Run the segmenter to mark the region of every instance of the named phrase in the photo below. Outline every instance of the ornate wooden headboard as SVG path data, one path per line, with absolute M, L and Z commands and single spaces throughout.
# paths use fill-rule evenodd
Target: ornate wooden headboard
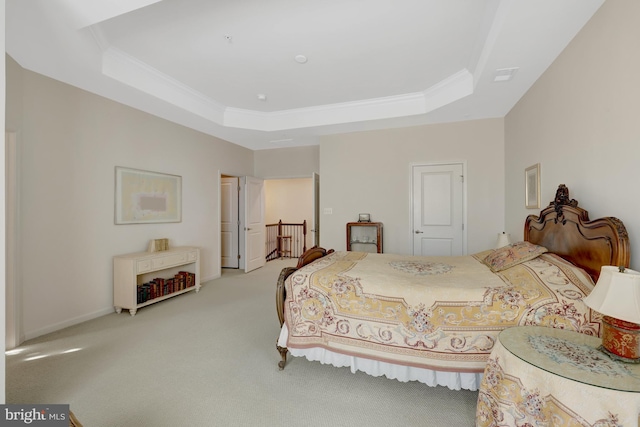
M 602 266 L 609 265 L 629 267 L 630 257 L 629 241 L 626 229 L 622 221 L 614 217 L 605 217 L 594 220 L 589 220 L 587 211 L 579 207 L 577 201 L 569 198 L 569 189 L 562 183 L 558 188 L 555 199 L 546 208 L 541 211 L 539 216 L 529 215 L 526 219 L 524 229 L 524 240 L 546 247 L 551 252 L 563 257 L 577 266 L 583 268 L 596 282 Z

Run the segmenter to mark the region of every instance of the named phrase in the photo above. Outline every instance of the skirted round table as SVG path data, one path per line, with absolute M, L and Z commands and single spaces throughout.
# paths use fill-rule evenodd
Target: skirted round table
M 640 410 L 640 365 L 615 361 L 597 349 L 601 343 L 600 338 L 565 330 L 544 327 L 524 326 L 505 329 L 500 333 L 486 367 L 479 391 L 476 418 L 476 426 L 578 426 L 603 427 L 638 426 Z

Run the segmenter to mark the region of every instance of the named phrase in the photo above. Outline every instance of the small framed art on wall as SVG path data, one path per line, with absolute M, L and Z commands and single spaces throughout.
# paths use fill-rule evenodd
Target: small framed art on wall
M 538 163 L 529 167 L 525 171 L 525 207 L 528 209 L 540 209 L 540 164 Z

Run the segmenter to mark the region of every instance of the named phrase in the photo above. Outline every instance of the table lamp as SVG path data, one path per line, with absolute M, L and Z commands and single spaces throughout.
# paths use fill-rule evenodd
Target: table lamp
M 598 280 L 594 289 L 584 300 L 586 305 L 603 315 L 602 322 L 602 345 L 600 349 L 614 359 L 630 363 L 640 363 L 640 273 L 623 267 L 603 266 Z
M 500 233 L 498 233 L 497 243 L 495 248 L 497 249 L 508 245 L 511 243 L 510 239 L 510 235 L 504 232 Z

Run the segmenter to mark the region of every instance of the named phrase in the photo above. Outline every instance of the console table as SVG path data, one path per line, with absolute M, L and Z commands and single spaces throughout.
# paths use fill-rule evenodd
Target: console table
M 615 361 L 596 349 L 602 343 L 600 338 L 566 330 L 531 326 L 507 328 L 500 333 L 490 356 L 479 391 L 476 418 L 476 426 L 514 425 L 613 426 L 638 426 L 640 411 L 640 365 Z
M 123 309 L 128 309 L 133 317 L 139 308 L 194 290 L 198 292 L 200 288 L 200 264 L 199 249 L 195 247 L 176 247 L 165 251 L 136 253 L 120 255 L 113 258 L 113 271 L 114 305 L 116 312 L 120 313 Z M 194 280 L 183 288 L 139 303 L 138 294 L 139 287 L 158 278 L 165 279 L 171 279 L 184 272 Z

